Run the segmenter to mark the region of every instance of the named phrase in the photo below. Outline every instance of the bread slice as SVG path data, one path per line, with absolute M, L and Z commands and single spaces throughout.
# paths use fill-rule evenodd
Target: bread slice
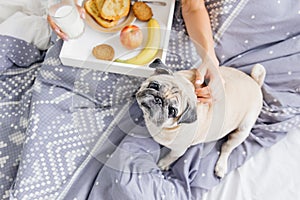
M 99 15 L 101 11 L 104 3 L 106 1 L 104 0 L 95 0 L 96 5 L 99 12 Z M 100 16 L 101 16 L 101 15 L 100 14 Z
M 106 28 L 109 28 L 114 26 L 117 25 L 118 21 L 119 20 L 107 20 L 102 18 L 100 14 L 100 12 L 97 7 L 96 1 L 96 0 L 90 0 L 89 0 L 84 3 L 84 7 L 87 13 L 100 25 Z M 97 0 L 99 3 L 106 1 L 104 0 Z
M 123 17 L 128 15 L 128 14 L 130 10 L 130 0 L 104 0 L 104 2 L 100 13 L 102 18 L 109 20 L 118 20 Z

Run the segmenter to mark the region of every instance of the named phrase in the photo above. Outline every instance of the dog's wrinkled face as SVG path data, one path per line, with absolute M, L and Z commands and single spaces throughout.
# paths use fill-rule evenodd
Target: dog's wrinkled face
M 196 100 L 189 97 L 194 95 L 193 90 L 189 87 L 193 87 L 189 82 L 182 77 L 175 76 L 171 73 L 169 73 L 165 70 L 161 69 L 157 69 L 155 74 L 143 82 L 139 90 L 136 95 L 137 100 L 144 114 L 145 120 L 152 123 L 157 127 L 171 128 L 181 123 L 190 123 L 195 121 L 197 117 L 196 112 Z
M 169 82 L 161 79 L 166 78 L 164 74 L 164 77 L 153 77 L 145 82 L 140 89 L 137 94 L 137 100 L 144 113 L 149 120 L 157 126 L 159 127 L 166 123 L 171 125 L 182 111 L 181 106 L 182 108 L 181 101 L 182 102 L 180 93 L 179 88 L 175 86 Z

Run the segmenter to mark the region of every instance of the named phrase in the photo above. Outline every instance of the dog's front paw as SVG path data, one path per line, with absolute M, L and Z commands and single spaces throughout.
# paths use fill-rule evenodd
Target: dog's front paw
M 223 178 L 225 175 L 227 171 L 227 163 L 223 163 L 219 160 L 216 165 L 215 168 L 215 172 L 216 176 L 220 177 L 218 178 Z
M 158 166 L 162 171 L 166 171 L 170 169 L 170 164 L 166 159 L 162 159 L 158 162 Z

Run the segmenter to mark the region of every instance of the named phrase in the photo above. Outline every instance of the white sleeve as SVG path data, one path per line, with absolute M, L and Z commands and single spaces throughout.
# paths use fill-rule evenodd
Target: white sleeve
M 4 35 L 8 35 L 20 39 L 24 40 L 35 45 L 40 49 L 47 49 L 51 33 L 51 30 L 48 23 L 46 19 L 46 10 L 47 0 L 16 0 L 10 1 L 4 0 L 0 0 L 0 34 Z

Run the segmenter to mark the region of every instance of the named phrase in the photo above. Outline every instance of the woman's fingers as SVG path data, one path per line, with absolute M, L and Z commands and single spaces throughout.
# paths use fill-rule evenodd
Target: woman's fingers
M 202 77 L 199 71 L 197 70 L 199 69 L 193 69 L 194 71 L 195 76 L 195 80 L 194 84 L 197 89 L 203 82 Z
M 202 102 L 203 103 L 212 103 L 212 98 L 210 88 L 207 86 L 202 88 L 197 88 L 195 89 L 195 93 L 197 97 L 198 101 Z
M 59 26 L 57 26 L 57 25 L 50 16 L 49 14 L 47 17 L 47 19 L 49 24 L 52 29 L 58 36 L 64 40 L 68 40 L 68 39 L 67 35 L 63 32 L 61 30 Z
M 84 8 L 79 6 L 80 5 L 76 5 L 79 12 L 81 18 L 84 19 L 85 19 L 86 12 Z
M 210 98 L 211 98 L 211 93 L 209 87 L 205 87 L 201 88 L 197 88 L 196 87 L 195 92 L 197 96 L 197 97 Z
M 198 69 L 194 69 L 195 71 L 195 83 L 194 81 L 195 88 L 195 92 L 198 101 L 203 103 L 207 103 L 211 104 L 212 102 L 212 98 L 210 90 L 211 89 L 207 86 L 203 87 L 203 83 L 204 81 L 202 76 Z

